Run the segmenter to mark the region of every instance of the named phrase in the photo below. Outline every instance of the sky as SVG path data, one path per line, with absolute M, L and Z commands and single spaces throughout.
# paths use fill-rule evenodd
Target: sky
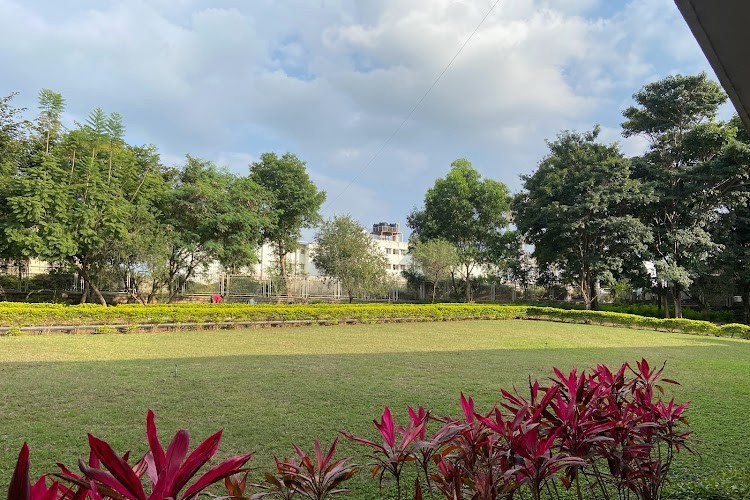
M 703 71 L 716 78 L 672 0 L 491 0 L 76 0 L 0 0 L 0 95 L 20 92 L 13 102 L 35 116 L 37 91 L 45 87 L 61 93 L 66 100 L 65 124 L 81 123 L 96 106 L 123 114 L 129 144 L 156 144 L 165 165 L 180 166 L 187 154 L 213 161 L 243 176 L 264 151 L 291 152 L 306 162 L 311 179 L 328 194 L 322 215 L 351 214 L 366 227 L 383 220 L 404 225 L 409 211 L 422 205 L 425 191 L 448 172 L 454 159 L 466 157 L 483 176 L 505 182 L 513 193 L 521 189 L 521 175 L 531 173 L 547 152 L 546 142 L 562 130 L 588 130 L 600 123 L 603 142 L 619 142 L 624 153 L 632 156 L 645 150 L 643 138 L 621 138 L 622 110 L 632 103 L 632 95 L 644 85 L 672 74 L 693 74 Z M 404 124 L 407 114 L 423 96 L 489 11 L 487 18 L 433 89 Z

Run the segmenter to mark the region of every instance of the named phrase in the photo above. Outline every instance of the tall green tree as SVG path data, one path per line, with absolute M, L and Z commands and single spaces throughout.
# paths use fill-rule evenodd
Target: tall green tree
M 600 130 L 598 126 L 584 134 L 568 131 L 560 133 L 555 141 L 548 142 L 550 153 L 540 163 L 532 175 L 521 177 L 524 181 L 523 191 L 514 199 L 514 222 L 529 244 L 534 245 L 534 256 L 541 268 L 554 264 L 562 269 L 563 277 L 580 291 L 586 309 L 592 308 L 596 301 L 595 287 L 598 281 L 610 281 L 622 271 L 625 258 L 633 254 L 643 254 L 651 237 L 649 230 L 640 220 L 628 213 L 633 207 L 646 202 L 651 198 L 639 181 L 631 178 L 630 164 L 621 154 L 617 145 L 607 145 L 596 142 Z
M 504 247 L 509 234 L 508 229 L 511 197 L 506 184 L 490 179 L 484 179 L 468 160 L 458 159 L 451 164 L 451 169 L 445 178 L 436 180 L 435 185 L 425 193 L 424 208 L 420 210 L 414 210 L 408 217 L 407 222 L 417 240 L 426 241 L 434 239 L 442 239 L 452 244 L 456 249 L 465 286 L 465 301 L 471 301 L 471 280 L 474 269 L 479 265 L 496 261 L 498 257 L 498 250 Z
M 161 221 L 169 235 L 169 251 L 166 280 L 171 302 L 198 270 L 216 260 L 229 270 L 237 270 L 257 262 L 256 250 L 261 241 L 263 232 L 272 222 L 271 198 L 266 190 L 249 177 L 241 177 L 218 168 L 212 163 L 188 156 L 186 164 L 177 176 L 174 187 L 161 203 Z
M 326 277 L 339 280 L 351 303 L 356 296 L 384 293 L 388 287 L 387 259 L 372 240 L 363 226 L 348 215 L 334 216 L 331 220 L 325 221 L 315 235 L 315 247 L 312 259 L 315 265 Z
M 7 202 L 10 192 L 11 180 L 16 176 L 26 154 L 27 142 L 27 129 L 26 124 L 21 115 L 23 109 L 14 107 L 12 102 L 16 94 L 0 97 L 0 228 L 8 227 L 10 212 Z M 0 229 L 0 259 L 16 260 L 19 256 L 17 248 L 12 248 L 7 237 Z
M 412 267 L 422 273 L 426 280 L 432 284 L 431 302 L 434 303 L 436 295 L 437 286 L 439 282 L 447 280 L 450 276 L 452 271 L 459 263 L 458 253 L 453 245 L 447 241 L 440 239 L 434 239 L 425 241 L 416 241 L 409 252 L 412 259 Z
M 648 138 L 650 145 L 646 154 L 634 160 L 633 176 L 652 188 L 655 194 L 653 200 L 640 208 L 641 219 L 650 227 L 654 237 L 649 247 L 659 282 L 666 283 L 668 295 L 672 295 L 676 317 L 682 317 L 682 294 L 693 282 L 705 262 L 717 254 L 721 248 L 712 240 L 708 227 L 718 210 L 736 196 L 747 176 L 747 151 L 736 140 L 737 127 L 715 120 L 719 106 L 727 100 L 720 86 L 703 74 L 691 76 L 671 76 L 645 86 L 633 96 L 636 104 L 624 110 L 623 134 L 627 137 L 637 135 Z
M 45 147 L 45 153 L 49 154 L 51 145 L 58 135 L 61 127 L 61 116 L 65 107 L 65 101 L 61 94 L 45 88 L 41 90 L 38 95 L 38 103 L 40 114 L 37 122 L 40 135 Z
M 286 255 L 298 248 L 302 228 L 312 228 L 321 221 L 320 208 L 325 199 L 325 192 L 319 191 L 308 175 L 305 163 L 292 154 L 287 153 L 280 157 L 273 153 L 263 153 L 259 161 L 250 165 L 250 176 L 253 181 L 267 190 L 272 196 L 271 208 L 274 222 L 265 227 L 263 232 L 264 240 L 272 245 L 278 259 L 281 275 L 288 293 L 290 293 Z

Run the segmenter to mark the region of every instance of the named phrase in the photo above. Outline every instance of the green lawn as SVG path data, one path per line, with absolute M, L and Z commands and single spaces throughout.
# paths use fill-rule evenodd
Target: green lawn
M 702 457 L 681 459 L 675 473 L 684 479 L 719 470 L 729 464 L 743 465 L 750 460 L 750 449 L 746 445 L 747 419 L 750 414 L 750 342 L 596 326 L 513 320 L 295 328 L 127 335 L 0 337 L 0 486 L 4 492 L 20 445 L 29 441 L 34 474 L 52 470 L 58 460 L 75 467 L 78 455 L 86 453 L 86 431 L 109 440 L 117 451 L 145 452 L 145 412 L 153 407 L 163 440 L 182 426 L 190 430 L 196 442 L 218 428 L 225 429 L 220 456 L 256 451 L 252 466 L 270 468 L 272 453 L 289 454 L 291 441 L 308 449 L 313 435 L 330 441 L 339 429 L 373 437 L 372 421 L 388 403 L 402 420 L 406 404 L 421 404 L 439 414 L 458 414 L 458 395 L 461 391 L 474 396 L 482 410 L 497 400 L 499 387 L 524 386 L 528 378 L 549 376 L 552 366 L 586 368 L 598 363 L 617 364 L 646 357 L 653 364 L 668 360 L 666 375 L 684 384 L 671 390 L 678 399 L 693 401 L 690 424 L 702 443 L 697 447 Z M 364 484 L 375 492 L 377 487 L 361 478 L 353 486 L 364 499 Z M 346 443 L 343 452 L 363 451 Z

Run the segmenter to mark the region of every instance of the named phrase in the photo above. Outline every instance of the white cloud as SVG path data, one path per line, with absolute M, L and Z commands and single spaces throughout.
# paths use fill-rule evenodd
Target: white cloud
M 368 169 L 362 169 L 417 102 L 492 5 L 491 0 L 324 0 L 314 3 L 303 0 L 225 0 L 210 7 L 197 0 L 126 0 L 107 4 L 88 0 L 61 9 L 59 2 L 0 0 L 0 64 L 4 69 L 0 95 L 20 90 L 19 104 L 33 108 L 36 91 L 43 86 L 62 92 L 68 101 L 70 122 L 97 106 L 124 114 L 130 141 L 157 143 L 165 160 L 181 162 L 185 153 L 214 160 L 244 174 L 248 163 L 264 150 L 291 151 L 307 162 L 311 171 L 336 202 L 331 211 L 350 211 L 364 222 L 385 217 L 403 221 L 410 208 L 421 203 L 425 191 L 456 157 L 468 157 L 482 173 L 518 187 L 518 174 L 529 172 L 546 152 L 544 141 L 563 129 L 601 123 L 609 136 L 620 141 L 624 150 L 637 152 L 643 145 L 619 137 L 620 113 L 638 87 L 675 69 L 689 74 L 708 66 L 671 0 L 639 0 L 617 3 L 600 0 L 503 0 L 433 91 Z M 390 189 L 379 189 L 382 179 L 391 179 Z

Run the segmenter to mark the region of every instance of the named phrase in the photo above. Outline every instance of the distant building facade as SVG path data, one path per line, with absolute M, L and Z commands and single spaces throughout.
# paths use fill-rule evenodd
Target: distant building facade
M 379 222 L 373 225 L 370 235 L 376 246 L 383 254 L 387 260 L 386 270 L 393 276 L 399 277 L 402 271 L 408 269 L 412 258 L 408 253 L 408 243 L 404 241 L 399 224 Z M 322 274 L 315 266 L 313 260 L 315 249 L 315 242 L 299 242 L 298 249 L 287 254 L 287 266 L 290 274 L 305 276 L 321 276 Z M 261 279 L 265 279 L 278 273 L 278 257 L 270 244 L 265 244 L 258 249 L 258 263 L 250 269 L 251 273 Z

